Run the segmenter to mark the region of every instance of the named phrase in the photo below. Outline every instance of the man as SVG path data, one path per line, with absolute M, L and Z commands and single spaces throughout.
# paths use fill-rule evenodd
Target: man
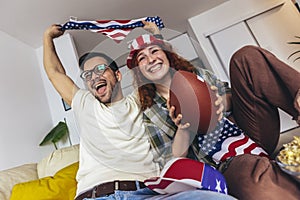
M 110 58 L 104 54 L 98 53 L 92 53 L 86 54 L 80 58 L 79 63 L 80 67 L 83 71 L 81 75 L 87 86 L 88 90 L 79 89 L 71 79 L 67 76 L 55 50 L 53 39 L 63 34 L 59 25 L 52 25 L 44 32 L 44 66 L 48 77 L 57 91 L 66 102 L 71 105 L 80 126 L 80 163 L 77 178 L 78 184 L 77 189 L 76 200 L 99 197 L 102 199 L 109 198 L 123 198 L 146 199 L 155 196 L 156 199 L 233 199 L 232 197 L 214 192 L 197 190 L 193 191 L 187 191 L 172 195 L 159 195 L 144 186 L 143 181 L 147 178 L 158 176 L 160 172 L 159 166 L 153 162 L 153 156 L 150 150 L 150 145 L 148 139 L 145 135 L 141 112 L 134 95 L 123 96 L 120 84 L 122 76 L 115 62 Z

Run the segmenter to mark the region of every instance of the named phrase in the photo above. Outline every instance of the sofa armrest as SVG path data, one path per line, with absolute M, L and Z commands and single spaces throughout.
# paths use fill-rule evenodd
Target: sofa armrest
M 1 171 L 0 172 L 0 199 L 3 200 L 9 200 L 10 198 L 12 189 L 14 185 L 18 183 L 25 182 L 38 179 L 37 168 L 37 164 L 35 163 L 31 163 L 33 164 L 26 164 L 16 167 Z

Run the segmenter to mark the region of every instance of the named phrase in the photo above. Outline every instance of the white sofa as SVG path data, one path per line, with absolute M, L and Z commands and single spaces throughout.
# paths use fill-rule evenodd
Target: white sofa
M 37 179 L 41 179 L 47 177 L 52 177 L 60 170 L 79 161 L 79 145 L 72 145 L 74 146 L 67 147 L 60 149 L 56 150 L 48 156 L 43 159 L 37 163 L 26 164 L 6 170 L 0 171 L 0 200 L 10 200 L 12 190 L 14 185 L 20 183 L 37 180 Z

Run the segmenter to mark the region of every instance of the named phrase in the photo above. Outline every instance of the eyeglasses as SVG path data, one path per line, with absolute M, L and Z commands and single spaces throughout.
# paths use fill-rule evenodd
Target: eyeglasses
M 80 77 L 85 81 L 90 81 L 92 78 L 92 74 L 95 73 L 97 75 L 101 76 L 109 67 L 105 64 L 98 64 L 100 65 L 96 65 L 93 69 L 89 70 L 86 70 L 81 73 Z

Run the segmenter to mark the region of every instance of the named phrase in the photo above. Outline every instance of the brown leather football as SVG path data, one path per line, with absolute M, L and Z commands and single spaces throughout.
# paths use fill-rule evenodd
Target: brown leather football
M 218 116 L 216 112 L 218 108 L 213 104 L 217 99 L 215 92 L 211 90 L 209 85 L 200 77 L 195 74 L 189 72 L 183 71 L 177 71 L 174 75 L 171 83 L 170 90 L 170 105 L 175 107 L 175 116 L 181 113 L 183 117 L 182 122 L 183 123 L 189 122 L 191 126 L 189 129 L 194 132 L 201 134 L 205 134 L 213 130 L 216 126 L 218 122 Z

